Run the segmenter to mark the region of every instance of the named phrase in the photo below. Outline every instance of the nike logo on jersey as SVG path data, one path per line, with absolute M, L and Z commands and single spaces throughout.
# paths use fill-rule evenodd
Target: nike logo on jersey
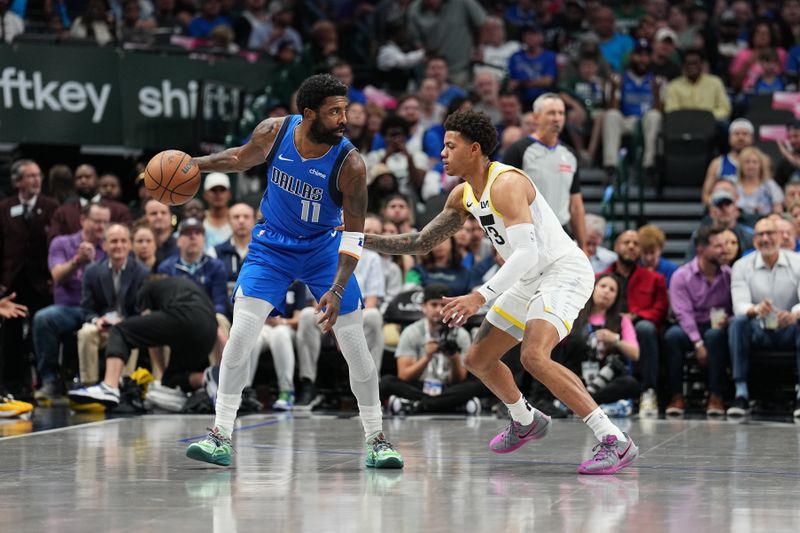
M 280 153 L 278 156 L 278 158 L 279 160 L 289 162 L 294 162 L 292 161 L 294 160 L 283 157 Z
M 487 290 L 492 292 L 496 294 L 496 291 L 489 286 L 487 284 L 486 288 Z M 530 408 L 529 409 L 530 411 Z
M 468 208 L 471 208 L 473 204 L 473 203 L 468 201 L 466 204 L 467 209 Z

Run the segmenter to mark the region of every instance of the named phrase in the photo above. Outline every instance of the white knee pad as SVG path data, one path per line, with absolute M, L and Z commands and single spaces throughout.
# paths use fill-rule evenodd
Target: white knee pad
M 377 377 L 377 371 L 365 338 L 360 310 L 339 317 L 333 329 L 341 350 L 348 364 L 351 380 L 358 382 L 364 382 Z
M 234 307 L 233 320 L 229 338 L 224 350 L 222 364 L 230 368 L 235 368 L 250 358 L 251 352 L 259 339 L 265 319 L 273 309 L 272 304 L 257 298 L 246 297 L 241 294 L 241 288 L 237 293 Z

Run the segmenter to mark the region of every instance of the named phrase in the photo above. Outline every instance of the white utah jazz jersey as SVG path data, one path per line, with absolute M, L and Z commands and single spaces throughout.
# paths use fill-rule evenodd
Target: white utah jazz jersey
M 518 172 L 530 180 L 536 192 L 534 201 L 529 205 L 539 253 L 539 262 L 535 265 L 531 265 L 529 271 L 536 268 L 536 275 L 560 258 L 577 250 L 577 246 L 564 231 L 556 216 L 529 176 L 517 168 L 494 161 L 489 167 L 487 184 L 480 199 L 476 198 L 473 190 L 469 183 L 464 183 L 463 204 L 467 211 L 473 215 L 502 257 L 507 260 L 513 251 L 510 245 L 503 216 L 495 210 L 491 197 L 491 188 L 494 181 L 500 174 L 510 171 Z

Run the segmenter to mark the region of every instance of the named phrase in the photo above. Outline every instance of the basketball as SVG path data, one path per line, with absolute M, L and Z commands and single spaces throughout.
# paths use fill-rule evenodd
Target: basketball
M 165 150 L 156 155 L 148 162 L 144 174 L 144 185 L 150 196 L 156 200 L 168 206 L 181 205 L 192 199 L 198 191 L 201 183 L 200 171 L 198 166 L 190 162 L 191 156 L 179 150 Z

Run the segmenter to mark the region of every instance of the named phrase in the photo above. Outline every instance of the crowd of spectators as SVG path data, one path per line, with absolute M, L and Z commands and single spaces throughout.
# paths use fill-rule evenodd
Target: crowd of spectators
M 280 72 L 267 103 L 257 100 L 257 118 L 296 112 L 291 94 L 306 75 L 328 71 L 350 86 L 349 136 L 367 162 L 369 198 L 368 231 L 388 234 L 414 231 L 434 216 L 459 178 L 447 175 L 440 161 L 446 115 L 470 107 L 487 113 L 497 126 L 498 158 L 529 172 L 567 230 L 586 253 L 598 275 L 597 287 L 568 342 L 554 355 L 584 378 L 593 394 L 615 414 L 654 413 L 682 414 L 685 408 L 684 358 L 708 367 L 708 414 L 744 414 L 749 406 L 748 361 L 754 350 L 797 350 L 800 276 L 795 268 L 800 218 L 800 122 L 788 124 L 774 159 L 754 146 L 760 133 L 743 117 L 752 97 L 796 88 L 800 58 L 800 0 L 770 1 L 562 0 L 397 0 L 328 2 L 313 0 L 123 0 L 64 1 L 0 0 L 0 39 L 46 38 L 91 40 L 100 46 L 209 48 L 220 54 L 272 58 Z M 119 177 L 99 174 L 92 165 L 39 167 L 34 158 L 15 161 L 0 209 L 0 309 L 3 313 L 0 388 L 48 404 L 71 388 L 61 364 L 76 333 L 80 381 L 84 385 L 103 380 L 111 387 L 144 359 L 176 406 L 200 388 L 213 397 L 213 381 L 231 322 L 230 294 L 246 252 L 264 179 L 260 173 L 206 176 L 201 197 L 173 210 L 148 199 L 139 182 L 130 203 L 123 203 Z M 476 221 L 470 219 L 458 233 L 423 257 L 364 255 L 356 273 L 366 300 L 365 331 L 392 410 L 424 411 L 456 402 L 476 413 L 476 397 L 488 397 L 458 363 L 464 349 L 460 334 L 442 351 L 445 341 L 426 318 L 441 294 L 464 294 L 490 276 L 499 261 Z M 706 213 L 691 241 L 681 267 L 662 258 L 668 237 L 653 224 L 619 234 L 611 243 L 605 220 L 585 211 L 579 177 L 586 168 L 602 169 L 610 182 L 617 178 L 620 147 L 630 137 L 641 137 L 643 176 L 658 179 L 665 154 L 659 139 L 665 115 L 685 108 L 711 111 L 720 133 L 718 155 L 696 181 Z M 269 351 L 275 367 L 274 409 L 318 404 L 320 356 L 336 344 L 316 329 L 306 289 L 295 285 L 286 314 L 268 319 L 254 361 Z M 199 349 L 173 356 L 160 346 L 132 346 L 121 325 L 153 306 L 170 304 L 144 296 L 150 273 L 191 280 L 200 290 L 217 327 Z M 402 329 L 386 322 L 394 302 L 424 288 L 414 303 L 418 321 Z M 102 350 L 115 350 L 127 366 L 100 373 Z M 259 365 L 252 364 L 252 385 L 264 385 Z M 28 319 L 18 318 L 12 300 L 27 307 Z M 166 333 L 161 344 L 175 352 L 175 341 Z M 562 162 L 552 167 L 545 157 L 554 153 Z M 381 364 L 393 354 L 397 366 Z M 559 406 L 543 396 L 539 405 Z M 252 408 L 260 407 L 249 390 Z

